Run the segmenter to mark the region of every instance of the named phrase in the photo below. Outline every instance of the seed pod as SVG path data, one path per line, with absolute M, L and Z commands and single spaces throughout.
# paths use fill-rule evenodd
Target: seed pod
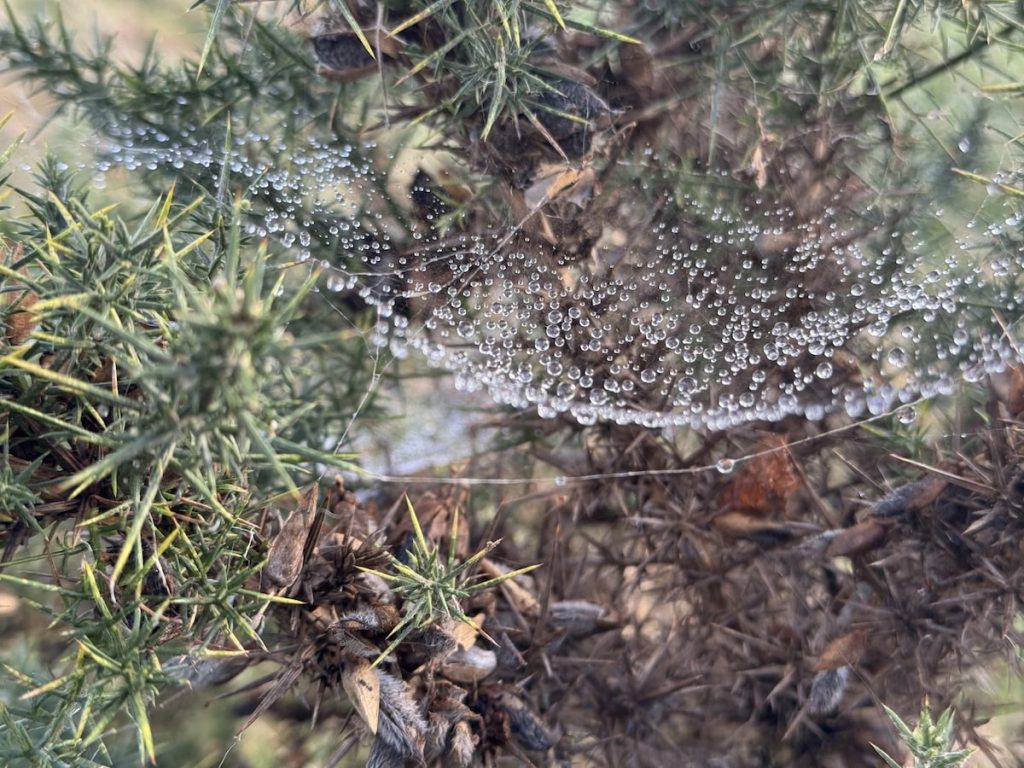
M 528 751 L 544 752 L 553 747 L 557 740 L 520 697 L 508 690 L 499 689 L 495 692 L 487 692 L 486 701 L 490 708 L 507 718 L 510 733 L 519 745 Z
M 376 63 L 373 57 L 356 35 L 350 32 L 318 35 L 309 39 L 318 62 L 331 69 L 340 72 L 362 73 L 362 70 L 372 71 Z
M 883 525 L 873 520 L 868 520 L 845 529 L 836 536 L 828 546 L 827 553 L 830 557 L 859 555 L 871 550 L 882 544 L 885 538 L 886 529 Z
M 833 640 L 825 647 L 815 667 L 815 671 L 821 671 L 855 665 L 863 656 L 867 649 L 867 632 L 861 628 L 847 633 Z
M 548 615 L 548 621 L 553 628 L 564 630 L 567 636 L 573 638 L 584 637 L 594 633 L 615 627 L 617 622 L 609 615 L 609 611 L 603 607 L 585 600 L 567 600 L 553 603 L 549 606 Z
M 948 480 L 936 475 L 930 475 L 924 478 L 904 485 L 892 491 L 868 509 L 864 516 L 883 518 L 900 517 L 910 512 L 916 511 L 935 501 L 948 484 Z
M 270 547 L 264 573 L 271 583 L 283 590 L 290 588 L 300 576 L 304 562 L 304 552 L 308 538 L 314 531 L 318 532 L 322 519 L 322 511 L 317 511 L 318 489 L 314 484 L 307 492 L 302 508 L 292 512 Z
M 579 157 L 587 152 L 593 130 L 606 127 L 612 111 L 607 103 L 584 84 L 562 79 L 549 80 L 550 88 L 545 88 L 536 96 L 539 107 L 536 111 L 537 119 L 570 157 Z
M 351 702 L 372 733 L 377 734 L 379 720 L 380 698 L 380 680 L 376 671 L 368 660 L 364 658 L 354 658 L 347 661 L 342 676 L 342 684 Z
M 322 66 L 321 75 L 342 82 L 351 82 L 374 72 L 378 66 L 378 61 L 357 34 L 332 14 L 318 18 L 314 24 L 308 39 L 316 59 Z M 398 40 L 377 29 L 365 29 L 362 34 L 366 41 L 379 46 L 379 55 L 395 57 L 401 45 Z
M 199 688 L 223 684 L 230 681 L 248 667 L 254 657 L 248 655 L 237 654 L 223 657 L 208 657 L 176 656 L 163 662 L 163 669 L 175 679 L 194 688 Z
M 828 715 L 838 707 L 842 700 L 850 673 L 850 668 L 845 666 L 837 669 L 823 670 L 817 673 L 813 679 L 807 705 L 810 712 L 816 715 Z
M 441 666 L 441 675 L 452 681 L 462 683 L 477 683 L 489 676 L 495 669 L 497 665 L 497 658 L 494 652 L 477 646 L 473 646 L 467 649 L 458 649 L 448 655 Z
M 784 523 L 778 523 L 755 516 L 739 512 L 727 512 L 713 518 L 712 525 L 726 536 L 754 541 L 765 545 L 769 545 L 787 541 L 793 538 L 796 533 L 792 525 Z
M 38 297 L 34 292 L 14 279 L 8 278 L 3 281 L 4 287 L 12 289 L 0 293 L 0 320 L 5 326 L 4 334 L 8 343 L 12 346 L 18 346 L 24 343 L 37 325 L 37 318 L 31 311 L 32 306 L 38 302 Z M 0 262 L 15 262 L 21 259 L 22 247 L 19 243 L 12 252 L 7 252 L 6 246 L 0 245 L 4 249 L 4 253 L 0 253 Z
M 478 739 L 473 735 L 470 725 L 465 721 L 460 721 L 453 726 L 450 732 L 444 764 L 445 768 L 468 768 L 472 763 Z
M 421 761 L 427 728 L 427 724 L 403 681 L 377 668 L 380 685 L 380 714 L 377 733 L 367 763 L 367 768 L 391 768 L 404 765 L 410 760 Z

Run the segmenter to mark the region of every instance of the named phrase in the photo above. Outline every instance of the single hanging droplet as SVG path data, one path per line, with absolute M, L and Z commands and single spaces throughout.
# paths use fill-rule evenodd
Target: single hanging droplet
M 913 423 L 917 417 L 917 412 L 915 408 L 911 406 L 903 406 L 896 412 L 897 419 L 900 423 L 905 425 Z

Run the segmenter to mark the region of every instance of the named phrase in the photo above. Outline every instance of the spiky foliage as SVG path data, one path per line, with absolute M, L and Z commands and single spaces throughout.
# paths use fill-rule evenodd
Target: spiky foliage
M 922 707 L 918 726 L 912 729 L 892 710 L 886 707 L 886 713 L 899 732 L 900 736 L 915 758 L 915 768 L 955 768 L 963 764 L 974 750 L 968 749 L 952 750 L 953 711 L 949 708 L 939 716 L 938 720 L 933 722 L 930 708 L 926 700 Z M 876 750 L 890 768 L 901 768 L 900 764 L 877 746 Z
M 451 531 L 447 557 L 443 558 L 438 548 L 427 542 L 412 503 L 407 498 L 408 510 L 414 533 L 412 545 L 405 551 L 403 560 L 389 553 L 388 558 L 393 571 L 366 570 L 390 583 L 394 591 L 403 601 L 403 617 L 389 634 L 389 644 L 373 664 L 378 664 L 400 645 L 413 631 L 427 629 L 445 619 L 459 621 L 476 631 L 477 627 L 466 614 L 463 605 L 476 594 L 536 569 L 538 565 L 524 567 L 491 579 L 480 581 L 471 580 L 472 569 L 484 558 L 497 547 L 500 542 L 488 542 L 486 546 L 462 562 L 456 557 L 459 528 L 457 507 L 450 524 Z
M 995 307 L 1007 313 L 1011 335 L 1020 313 L 1020 208 L 1020 124 L 1013 122 L 1020 21 L 1008 2 L 634 3 L 463 0 L 260 4 L 207 0 L 212 20 L 200 52 L 179 66 L 162 65 L 152 50 L 138 66 L 120 65 L 107 40 L 85 54 L 61 22 L 11 20 L 0 36 L 4 65 L 92 125 L 103 167 L 127 166 L 133 183 L 129 200 L 110 210 L 54 160 L 20 197 L 30 215 L 6 220 L 1 376 L 4 447 L 0 525 L 9 565 L 2 576 L 66 633 L 40 664 L 13 677 L 20 700 L 1 704 L 5 761 L 118 762 L 101 739 L 129 718 L 143 760 L 160 751 L 146 712 L 171 680 L 214 685 L 267 655 L 281 665 L 248 709 L 289 721 L 289 691 L 309 685 L 331 735 L 355 720 L 340 685 L 373 738 L 371 765 L 495 755 L 622 765 L 866 764 L 872 742 L 896 753 L 876 699 L 908 712 L 925 688 L 936 702 L 959 694 L 967 672 L 1018 639 L 1021 384 L 1012 381 L 988 405 L 968 403 L 941 431 L 965 437 L 935 449 L 920 428 L 895 421 L 856 431 L 840 416 L 766 426 L 784 435 L 766 443 L 745 430 L 699 436 L 513 415 L 501 427 L 506 453 L 487 472 L 564 477 L 542 500 L 474 497 L 469 517 L 478 528 L 494 509 L 508 560 L 550 563 L 549 572 L 500 578 L 500 596 L 464 583 L 455 539 L 471 529 L 417 499 L 411 560 L 396 517 L 342 494 L 327 524 L 316 486 L 285 521 L 301 480 L 345 463 L 334 451 L 376 387 L 388 331 L 360 311 L 406 277 L 409 322 L 434 319 L 416 300 L 488 266 L 467 245 L 468 234 L 551 260 L 561 281 L 599 269 L 586 260 L 603 239 L 655 252 L 668 232 L 686 248 L 708 248 L 724 282 L 752 273 L 722 227 L 777 199 L 790 213 L 777 248 L 761 242 L 767 278 L 790 280 L 804 240 L 828 249 L 845 238 L 879 254 L 878 281 L 898 279 L 908 243 L 920 238 L 939 252 L 966 218 L 1005 223 L 978 249 L 999 283 Z M 362 83 L 314 58 L 292 21 L 329 10 L 342 18 L 338 41 L 356 41 Z M 427 143 L 455 183 L 422 191 L 419 217 L 391 187 L 408 181 L 385 148 Z M 456 638 L 442 618 L 473 612 L 501 651 Z M 876 348 L 854 347 L 835 379 L 867 380 L 881 364 Z M 963 72 L 980 73 L 999 110 L 948 94 Z M 639 377 L 623 400 L 654 412 L 661 408 L 658 390 Z M 293 190 L 277 171 L 309 168 L 318 186 Z M 658 295 L 687 296 L 687 271 L 666 275 Z M 979 290 L 972 319 L 998 325 L 990 294 Z M 358 190 L 333 209 L 314 198 L 330 187 Z M 599 381 L 614 366 L 572 350 Z M 781 321 L 792 322 L 823 309 L 808 300 Z M 957 333 L 922 320 L 907 333 Z M 357 734 L 318 761 L 342 760 Z M 706 203 L 706 215 L 683 217 L 690 199 Z M 298 755 L 309 730 L 286 729 Z M 596 326 L 623 319 L 608 311 L 585 319 Z M 821 269 L 818 284 L 836 291 L 836 273 Z M 374 254 L 398 254 L 387 275 Z

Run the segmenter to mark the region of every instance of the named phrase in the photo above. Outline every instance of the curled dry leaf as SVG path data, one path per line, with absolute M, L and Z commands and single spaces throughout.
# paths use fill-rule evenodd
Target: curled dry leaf
M 764 453 L 743 464 L 736 476 L 721 492 L 721 501 L 733 511 L 762 516 L 778 516 L 785 512 L 788 500 L 800 486 L 801 482 L 783 436 L 773 435 L 762 441 L 761 449 L 769 452 Z
M 346 663 L 342 678 L 342 684 L 351 702 L 372 733 L 376 734 L 378 729 L 380 702 L 380 681 L 377 671 L 366 658 L 353 658 Z
M 868 520 L 852 526 L 838 533 L 830 542 L 827 549 L 827 553 L 829 557 L 844 556 L 849 557 L 865 553 L 881 545 L 885 539 L 886 531 L 885 526 L 875 520 Z

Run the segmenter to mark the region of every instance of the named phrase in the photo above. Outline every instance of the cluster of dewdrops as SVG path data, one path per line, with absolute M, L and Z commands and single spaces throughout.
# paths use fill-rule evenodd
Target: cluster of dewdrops
M 640 233 L 628 229 L 629 210 L 605 226 L 606 233 L 583 259 L 563 260 L 505 230 L 473 235 L 422 228 L 411 238 L 395 219 L 394 185 L 374 171 L 375 146 L 352 147 L 311 140 L 303 146 L 287 146 L 255 132 L 234 137 L 226 162 L 222 143 L 186 134 L 174 137 L 127 124 L 107 129 L 114 141 L 95 170 L 100 177 L 115 168 L 173 171 L 214 184 L 226 165 L 235 186 L 242 180 L 253 203 L 247 232 L 275 239 L 298 259 L 326 266 L 325 291 L 354 293 L 378 310 L 373 342 L 401 357 L 416 350 L 432 365 L 453 371 L 460 390 L 484 390 L 497 402 L 552 418 L 565 413 L 583 425 L 601 422 L 722 428 L 799 413 L 815 420 L 838 408 L 855 418 L 884 413 L 1004 368 L 1015 354 L 1004 333 L 977 325 L 968 298 L 984 295 L 988 305 L 1017 314 L 1024 303 L 1019 277 L 1024 254 L 1012 248 L 986 265 L 964 265 L 973 244 L 961 243 L 959 253 L 936 255 L 922 245 L 900 248 L 914 233 L 894 233 L 892 245 L 853 246 L 830 210 L 811 225 L 794 223 L 791 213 L 768 204 L 736 216 L 689 198 L 677 201 Z M 1021 228 L 1021 218 L 1012 216 L 982 235 L 996 239 Z M 795 243 L 781 256 L 763 245 L 782 236 Z M 706 236 L 683 233 L 685 222 L 702 222 Z M 395 199 L 398 209 L 409 210 L 409 200 Z M 900 412 L 907 421 L 915 416 L 909 406 Z

